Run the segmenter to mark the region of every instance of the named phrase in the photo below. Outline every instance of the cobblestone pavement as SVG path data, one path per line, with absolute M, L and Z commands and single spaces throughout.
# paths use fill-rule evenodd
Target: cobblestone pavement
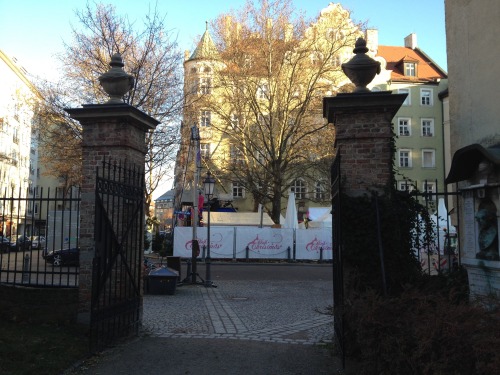
M 155 337 L 188 338 L 216 338 L 310 345 L 331 342 L 333 335 L 333 321 L 331 316 L 324 313 L 327 307 L 332 304 L 332 282 L 327 281 L 217 281 L 217 288 L 209 288 L 199 285 L 185 285 L 178 287 L 174 295 L 144 295 L 143 334 Z
M 298 265 L 275 266 L 246 265 L 214 268 L 216 288 L 187 284 L 177 287 L 174 295 L 145 295 L 141 335 L 136 339 L 109 349 L 100 355 L 85 362 L 67 374 L 104 375 L 134 375 L 141 374 L 190 375 L 336 375 L 342 373 L 339 359 L 322 343 L 330 343 L 333 336 L 333 317 L 324 313 L 333 302 L 333 285 L 329 266 Z

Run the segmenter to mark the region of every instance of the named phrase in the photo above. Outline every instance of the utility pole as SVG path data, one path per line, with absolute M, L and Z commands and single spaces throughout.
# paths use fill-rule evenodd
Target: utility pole
M 191 136 L 194 152 L 194 158 L 195 166 L 193 174 L 193 209 L 191 221 L 192 223 L 192 256 L 191 283 L 196 284 L 197 268 L 197 257 L 199 254 L 199 244 L 197 236 L 198 216 L 199 211 L 198 204 L 198 195 L 199 175 L 201 168 L 201 158 L 199 146 L 200 137 L 197 125 L 193 125 L 191 129 Z

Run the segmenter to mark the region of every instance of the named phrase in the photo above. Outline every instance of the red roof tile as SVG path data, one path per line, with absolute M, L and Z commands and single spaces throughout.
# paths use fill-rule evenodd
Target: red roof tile
M 378 55 L 384 58 L 387 62 L 387 69 L 392 70 L 391 77 L 392 81 L 402 81 L 423 82 L 434 81 L 437 79 L 447 78 L 446 74 L 430 59 L 423 53 L 417 49 L 414 50 L 406 47 L 392 46 L 378 46 Z M 404 61 L 413 62 L 418 63 L 417 68 L 417 77 L 404 76 Z

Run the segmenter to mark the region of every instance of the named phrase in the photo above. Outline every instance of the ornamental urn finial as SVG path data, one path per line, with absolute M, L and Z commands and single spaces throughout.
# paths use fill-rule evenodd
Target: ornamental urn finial
M 379 74 L 381 70 L 380 62 L 373 59 L 367 55 L 368 49 L 366 46 L 366 41 L 361 37 L 356 40 L 354 51 L 355 56 L 351 60 L 341 65 L 343 72 L 354 84 L 356 86 L 353 93 L 364 93 L 371 92 L 366 86 L 372 81 L 376 74 Z
M 132 87 L 134 83 L 134 77 L 123 70 L 124 64 L 120 53 L 116 53 L 112 56 L 110 64 L 111 68 L 99 77 L 99 81 L 105 92 L 109 95 L 110 99 L 104 104 L 123 104 L 123 97 Z

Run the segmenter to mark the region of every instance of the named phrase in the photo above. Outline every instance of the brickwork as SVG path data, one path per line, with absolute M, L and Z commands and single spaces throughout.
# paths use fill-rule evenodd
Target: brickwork
M 158 122 L 137 109 L 126 104 L 105 105 L 90 105 L 79 108 L 67 110 L 71 117 L 79 121 L 83 127 L 82 156 L 82 177 L 80 217 L 80 274 L 79 297 L 79 321 L 89 323 L 92 286 L 92 263 L 95 247 L 94 234 L 95 212 L 96 177 L 96 168 L 101 167 L 104 160 L 108 161 L 125 163 L 128 167 L 135 167 L 140 170 L 144 170 L 146 148 L 145 135 L 147 131 L 154 129 Z
M 336 132 L 335 147 L 341 158 L 342 189 L 347 195 L 358 196 L 374 191 L 381 193 L 392 181 L 392 173 L 393 151 L 392 144 L 393 136 L 391 120 L 404 100 L 405 96 L 392 94 L 387 93 L 345 94 L 332 98 L 324 98 L 324 116 L 328 118 L 329 122 L 333 122 Z

